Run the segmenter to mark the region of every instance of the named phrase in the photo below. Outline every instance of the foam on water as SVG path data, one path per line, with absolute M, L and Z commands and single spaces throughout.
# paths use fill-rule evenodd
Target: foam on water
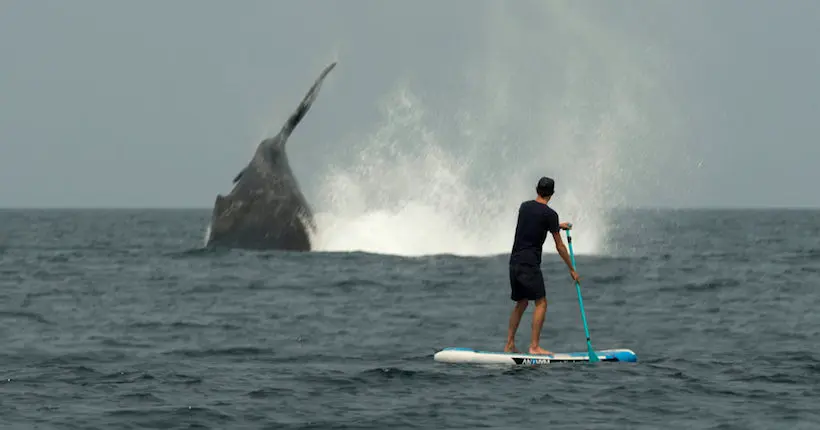
M 670 128 L 668 100 L 653 92 L 659 79 L 654 55 L 629 55 L 628 42 L 578 11 L 555 4 L 535 6 L 543 21 L 511 16 L 503 4 L 493 3 L 487 11 L 486 41 L 471 62 L 464 65 L 464 94 L 455 111 L 429 107 L 408 84 L 401 83 L 381 102 L 382 122 L 351 145 L 355 152 L 354 162 L 331 167 L 326 176 L 316 217 L 320 232 L 314 241 L 317 249 L 329 251 L 360 251 L 404 255 L 444 254 L 481 255 L 509 253 L 519 202 L 534 197 L 534 184 L 542 174 L 556 178 L 557 192 L 551 203 L 564 221 L 573 221 L 576 253 L 606 253 L 610 227 L 607 208 L 631 204 L 629 199 L 659 180 L 665 168 L 662 161 L 674 154 L 651 136 L 652 126 Z M 544 252 L 555 252 L 548 241 Z

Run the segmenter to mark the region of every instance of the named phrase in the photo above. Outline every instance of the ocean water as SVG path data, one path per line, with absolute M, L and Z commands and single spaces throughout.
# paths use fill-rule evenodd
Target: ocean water
M 0 428 L 76 429 L 167 428 L 558 428 L 567 429 L 679 428 L 684 429 L 820 429 L 820 212 L 791 210 L 696 210 L 622 211 L 611 216 L 610 252 L 576 255 L 592 342 L 596 348 L 630 348 L 638 354 L 638 363 L 562 364 L 531 368 L 459 366 L 435 363 L 431 357 L 438 348 L 458 345 L 499 351 L 503 346 L 510 309 L 505 255 L 475 257 L 439 255 L 407 257 L 355 252 L 286 253 L 201 250 L 208 210 L 9 210 L 0 212 L 0 355 Z M 584 337 L 574 285 L 556 254 L 548 253 L 544 263 L 549 305 L 541 344 L 552 351 L 584 351 Z M 529 308 L 519 329 L 518 347 L 526 347 L 533 307 Z M 574 234 L 575 244 L 584 242 L 583 234 Z

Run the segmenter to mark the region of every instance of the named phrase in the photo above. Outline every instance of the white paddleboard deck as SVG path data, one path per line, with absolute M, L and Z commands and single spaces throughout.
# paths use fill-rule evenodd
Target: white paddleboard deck
M 435 362 L 469 364 L 499 364 L 522 365 L 536 365 L 565 362 L 589 362 L 589 356 L 587 352 L 554 353 L 553 355 L 539 355 L 485 351 L 476 350 L 469 348 L 448 347 L 435 353 L 434 358 Z M 609 349 L 595 352 L 601 362 L 637 362 L 636 354 L 628 349 Z

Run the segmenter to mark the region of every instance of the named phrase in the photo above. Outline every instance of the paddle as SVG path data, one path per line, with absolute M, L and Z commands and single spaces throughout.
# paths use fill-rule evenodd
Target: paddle
M 577 292 L 580 310 L 582 318 L 585 333 L 588 352 L 590 362 L 598 362 L 599 360 L 591 345 L 590 337 L 586 320 L 580 288 L 580 284 L 576 280 L 575 284 Z M 566 232 L 573 270 L 576 270 L 571 236 L 569 228 Z

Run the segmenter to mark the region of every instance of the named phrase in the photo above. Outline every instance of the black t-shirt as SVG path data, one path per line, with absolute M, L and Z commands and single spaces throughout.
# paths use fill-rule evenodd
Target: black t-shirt
M 553 233 L 559 231 L 559 218 L 557 212 L 548 206 L 533 200 L 523 202 L 520 206 L 514 240 L 510 258 L 510 264 L 523 264 L 540 266 L 541 261 L 543 244 L 549 232 Z

